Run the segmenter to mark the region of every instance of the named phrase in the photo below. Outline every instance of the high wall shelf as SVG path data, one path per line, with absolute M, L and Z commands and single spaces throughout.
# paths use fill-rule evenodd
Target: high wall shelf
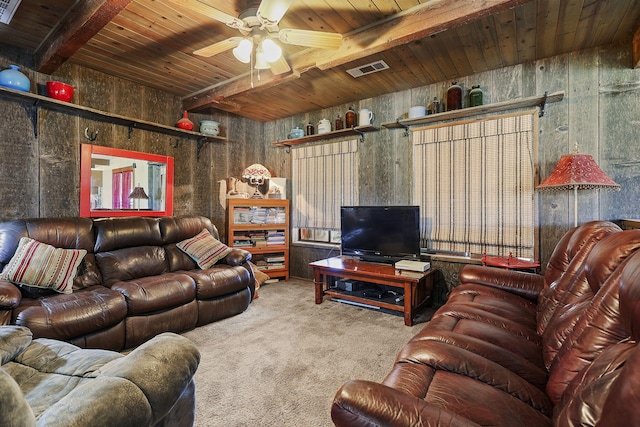
M 280 146 L 290 146 L 310 142 L 347 136 L 356 135 L 360 136 L 361 141 L 364 142 L 364 133 L 378 131 L 379 129 L 371 125 L 365 126 L 358 126 L 321 134 L 317 134 L 291 139 L 273 142 L 273 145 Z
M 41 106 L 48 109 L 68 113 L 74 113 L 92 119 L 128 127 L 130 132 L 134 129 L 139 129 L 157 132 L 183 138 L 199 139 L 199 146 L 202 141 L 208 141 L 227 142 L 227 137 L 214 136 L 192 131 L 185 130 L 171 126 L 165 125 L 144 120 L 103 111 L 92 108 L 58 100 L 29 92 L 18 91 L 0 86 L 0 97 L 29 104 L 35 107 Z M 37 116 L 33 114 L 31 118 L 34 129 L 34 135 L 37 135 Z
M 551 103 L 560 102 L 564 97 L 564 91 L 561 91 L 553 93 L 513 100 L 455 110 L 407 119 L 398 120 L 393 122 L 385 122 L 380 126 L 390 129 L 404 128 L 406 132 L 410 126 L 433 123 L 446 120 L 457 119 L 471 116 L 504 111 L 511 109 L 533 107 L 540 106 L 540 116 L 545 115 L 545 107 L 547 103 Z

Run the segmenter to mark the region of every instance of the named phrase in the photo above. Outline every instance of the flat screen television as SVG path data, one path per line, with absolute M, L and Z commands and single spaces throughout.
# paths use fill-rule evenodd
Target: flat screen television
M 393 263 L 402 259 L 420 259 L 419 206 L 342 206 L 341 211 L 341 247 L 342 255 L 355 257 L 367 261 Z

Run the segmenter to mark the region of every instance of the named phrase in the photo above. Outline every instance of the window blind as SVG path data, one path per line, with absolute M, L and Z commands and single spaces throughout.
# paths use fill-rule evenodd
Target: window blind
M 340 229 L 340 205 L 358 205 L 358 139 L 325 144 L 292 148 L 292 186 L 293 194 L 292 227 L 299 228 Z
M 532 113 L 518 115 L 498 116 L 476 121 L 427 127 L 413 130 L 414 203 L 421 207 L 421 233 L 422 245 L 435 250 L 478 253 L 506 256 L 510 253 L 518 257 L 535 258 L 534 175 L 534 149 L 537 139 L 537 115 Z

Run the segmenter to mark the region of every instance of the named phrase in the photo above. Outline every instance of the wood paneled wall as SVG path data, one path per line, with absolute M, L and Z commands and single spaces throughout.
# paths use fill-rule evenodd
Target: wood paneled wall
M 579 191 L 578 223 L 599 219 L 614 220 L 640 217 L 640 151 L 637 147 L 640 139 L 640 69 L 632 69 L 631 44 L 625 44 L 572 53 L 534 62 L 472 75 L 456 80 L 468 91 L 474 83 L 482 86 L 485 104 L 565 90 L 565 98 L 562 102 L 547 105 L 544 117 L 540 118 L 539 151 L 539 181 L 549 175 L 562 155 L 573 152 L 576 141 L 580 152 L 591 154 L 606 173 L 622 186 L 621 192 Z M 368 134 L 361 148 L 360 188 L 361 204 L 402 204 L 411 202 L 411 143 L 401 130 L 383 130 Z M 573 192 L 537 193 L 535 197 L 539 213 L 540 261 L 545 265 L 559 239 L 573 224 Z M 414 105 L 424 105 L 436 96 L 443 98 L 451 81 L 370 99 L 362 99 L 354 108 L 371 108 L 376 114 L 375 124 L 394 120 Z M 333 119 L 339 113 L 343 115 L 349 104 L 268 123 L 265 129 L 267 141 L 283 140 L 291 128 L 324 118 Z M 295 246 L 291 252 L 292 276 L 313 277 L 308 263 L 327 255 L 329 250 Z M 284 148 L 272 148 L 268 154 L 267 163 L 273 158 L 282 163 L 282 156 L 288 157 Z M 282 154 L 270 154 L 275 149 Z
M 229 143 L 211 142 L 206 144 L 197 158 L 197 139 L 180 138 L 160 133 L 134 129 L 130 135 L 127 127 L 84 118 L 74 114 L 52 111 L 17 102 L 0 99 L 0 115 L 4 118 L 0 124 L 0 220 L 19 218 L 77 216 L 79 212 L 79 152 L 81 143 L 88 143 L 84 136 L 85 127 L 92 133 L 97 132 L 97 139 L 91 144 L 172 156 L 175 162 L 174 193 L 174 211 L 176 215 L 192 213 L 210 217 L 224 238 L 225 212 L 218 200 L 219 181 L 229 176 L 239 176 L 245 167 L 264 158 L 263 124 L 250 120 L 217 111 L 210 114 L 193 114 L 189 116 L 197 128 L 199 120 L 212 119 L 220 121 L 223 135 L 229 137 Z M 32 92 L 41 93 L 37 87 L 49 80 L 62 80 L 75 86 L 74 103 L 98 109 L 172 126 L 182 115 L 181 100 L 165 92 L 67 63 L 53 76 L 36 73 L 29 69 L 29 59 L 15 49 L 7 47 L 0 55 L 0 70 L 13 63 L 20 65 L 32 83 Z M 31 119 L 32 114 L 37 116 L 35 132 Z
M 217 110 L 205 115 L 189 115 L 193 122 L 208 118 L 219 120 L 229 143 L 207 143 L 197 160 L 197 140 L 181 139 L 158 133 L 134 129 L 129 140 L 127 128 L 82 118 L 74 115 L 38 109 L 36 136 L 31 123 L 32 107 L 0 99 L 0 165 L 0 220 L 16 218 L 78 215 L 79 181 L 79 145 L 85 141 L 84 129 L 99 133 L 95 144 L 173 156 L 175 160 L 175 214 L 194 213 L 209 216 L 224 236 L 224 210 L 218 201 L 219 181 L 231 176 L 238 177 L 246 166 L 258 162 L 268 167 L 275 176 L 290 178 L 290 156 L 287 149 L 273 146 L 271 142 L 284 139 L 292 128 L 325 118 L 332 120 L 339 114 L 343 116 L 349 104 L 262 124 Z M 540 120 L 539 151 L 539 174 L 542 179 L 551 172 L 561 155 L 572 152 L 577 141 L 581 152 L 592 154 L 604 171 L 623 187 L 620 192 L 583 191 L 579 193 L 579 222 L 600 219 L 640 218 L 640 152 L 637 148 L 640 135 L 640 69 L 633 69 L 630 44 L 578 52 L 465 77 L 457 80 L 468 90 L 473 84 L 481 84 L 486 104 L 562 90 L 567 94 L 563 102 L 547 105 L 545 116 Z M 164 92 L 73 65 L 65 65 L 53 76 L 40 75 L 28 70 L 28 62 L 21 52 L 7 48 L 0 55 L 0 68 L 5 69 L 10 63 L 27 64 L 26 72 L 35 84 L 43 84 L 52 77 L 72 83 L 76 88 L 75 103 L 170 125 L 181 117 L 181 100 Z M 406 204 L 411 202 L 411 141 L 399 130 L 382 130 L 367 134 L 361 149 L 360 188 L 361 204 Z M 536 194 L 540 219 L 540 259 L 545 264 L 557 241 L 573 224 L 572 192 Z M 376 114 L 375 124 L 394 120 L 414 105 L 424 105 L 435 96 L 443 97 L 451 81 L 373 98 L 360 100 L 354 108 L 371 108 Z M 326 249 L 294 247 L 291 253 L 291 275 L 312 278 L 308 263 L 328 255 Z

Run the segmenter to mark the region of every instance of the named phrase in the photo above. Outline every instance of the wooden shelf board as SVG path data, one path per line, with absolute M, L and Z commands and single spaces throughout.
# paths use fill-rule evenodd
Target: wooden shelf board
M 2 87 L 0 87 L 0 96 L 6 98 L 18 101 L 32 103 L 33 106 L 43 106 L 49 109 L 61 112 L 74 113 L 90 118 L 115 124 L 138 129 L 158 132 L 180 137 L 203 139 L 211 141 L 228 142 L 227 137 L 214 136 L 192 131 L 185 130 L 170 126 L 99 110 L 92 108 L 58 100 L 29 92 L 24 92 Z
M 361 126 L 320 134 L 316 134 L 299 138 L 289 139 L 273 142 L 273 145 L 280 146 L 290 146 L 304 143 L 346 136 L 357 135 L 380 130 L 372 125 Z
M 546 95 L 546 101 L 544 95 L 531 97 L 472 107 L 408 119 L 398 120 L 394 122 L 385 122 L 380 126 L 390 129 L 404 128 L 415 125 L 433 123 L 446 120 L 463 118 L 471 116 L 503 111 L 509 109 L 524 108 L 542 105 L 544 102 L 549 103 L 553 103 L 561 101 L 564 97 L 564 91 L 556 92 Z

